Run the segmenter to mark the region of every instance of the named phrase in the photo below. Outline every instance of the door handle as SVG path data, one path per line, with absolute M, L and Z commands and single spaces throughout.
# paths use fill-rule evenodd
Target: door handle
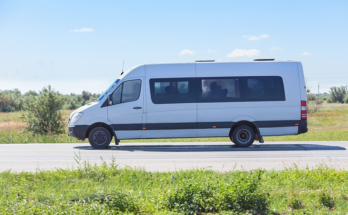
M 133 107 L 133 109 L 142 109 L 142 107 L 141 107 L 135 106 L 137 107 Z

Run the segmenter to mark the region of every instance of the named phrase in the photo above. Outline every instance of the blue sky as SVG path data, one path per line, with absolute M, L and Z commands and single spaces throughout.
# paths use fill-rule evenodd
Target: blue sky
M 125 70 L 138 64 L 146 63 L 191 62 L 202 59 L 213 59 L 219 61 L 251 61 L 255 58 L 274 58 L 280 60 L 300 60 L 303 64 L 308 87 L 315 93 L 319 82 L 321 92 L 328 91 L 331 86 L 345 86 L 348 81 L 348 41 L 348 1 L 231 1 L 178 1 L 131 1 L 32 1 L 0 0 L 0 90 L 18 88 L 23 92 L 30 90 L 38 90 L 49 84 L 62 93 L 78 93 L 84 90 L 101 93 L 120 75 L 123 60 L 125 60 Z

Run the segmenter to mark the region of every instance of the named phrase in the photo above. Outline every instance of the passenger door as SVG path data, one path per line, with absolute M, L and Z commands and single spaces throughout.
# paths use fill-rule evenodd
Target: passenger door
M 108 105 L 108 118 L 112 123 L 116 133 L 118 139 L 126 139 L 141 138 L 142 129 L 144 104 L 143 93 L 144 89 L 143 82 L 143 78 L 138 78 L 140 79 L 128 80 L 121 83 L 111 95 L 112 101 L 112 105 Z

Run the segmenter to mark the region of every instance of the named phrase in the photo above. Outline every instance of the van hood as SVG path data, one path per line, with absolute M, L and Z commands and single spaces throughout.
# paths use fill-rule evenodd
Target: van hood
M 91 102 L 79 108 L 72 112 L 69 118 L 71 118 L 71 116 L 74 116 L 72 115 L 78 112 L 81 112 L 87 109 L 88 108 L 89 108 L 93 106 L 94 106 L 100 102 L 93 101 L 95 102 Z

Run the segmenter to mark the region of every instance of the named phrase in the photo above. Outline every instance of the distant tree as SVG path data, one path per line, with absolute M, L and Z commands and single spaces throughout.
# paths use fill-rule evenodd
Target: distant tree
M 82 91 L 82 98 L 86 101 L 90 100 L 90 99 L 92 95 L 91 93 L 86 91 Z
M 315 94 L 309 93 L 307 95 L 307 101 L 312 101 L 317 99 L 317 96 Z
M 348 103 L 348 93 L 347 93 L 344 99 L 344 103 Z
M 346 95 L 346 91 L 345 87 L 341 86 L 342 87 L 331 87 L 330 89 L 330 93 L 329 97 L 328 102 L 333 103 L 337 102 L 342 103 L 344 103 L 344 99 Z
M 43 88 L 37 96 L 33 96 L 25 106 L 25 108 L 27 111 L 23 117 L 26 121 L 27 125 L 27 129 L 35 134 L 59 134 L 64 132 L 64 122 L 62 114 L 60 110 L 61 110 L 64 103 L 64 98 L 57 92 L 52 89 L 51 86 Z
M 0 91 L 0 112 L 8 112 L 17 111 L 22 109 L 22 105 L 21 92 L 17 89 L 13 89 L 15 90 L 8 90 Z
M 23 94 L 17 89 L 7 90 L 0 91 L 0 112 L 9 112 L 20 111 L 24 109 L 35 97 L 39 95 L 36 91 L 31 90 Z M 100 95 L 100 94 L 91 93 L 87 91 L 83 91 L 82 94 L 75 94 L 71 93 L 70 95 L 60 95 L 63 97 L 64 101 L 63 109 L 72 110 L 84 105 L 88 103 L 96 100 Z

